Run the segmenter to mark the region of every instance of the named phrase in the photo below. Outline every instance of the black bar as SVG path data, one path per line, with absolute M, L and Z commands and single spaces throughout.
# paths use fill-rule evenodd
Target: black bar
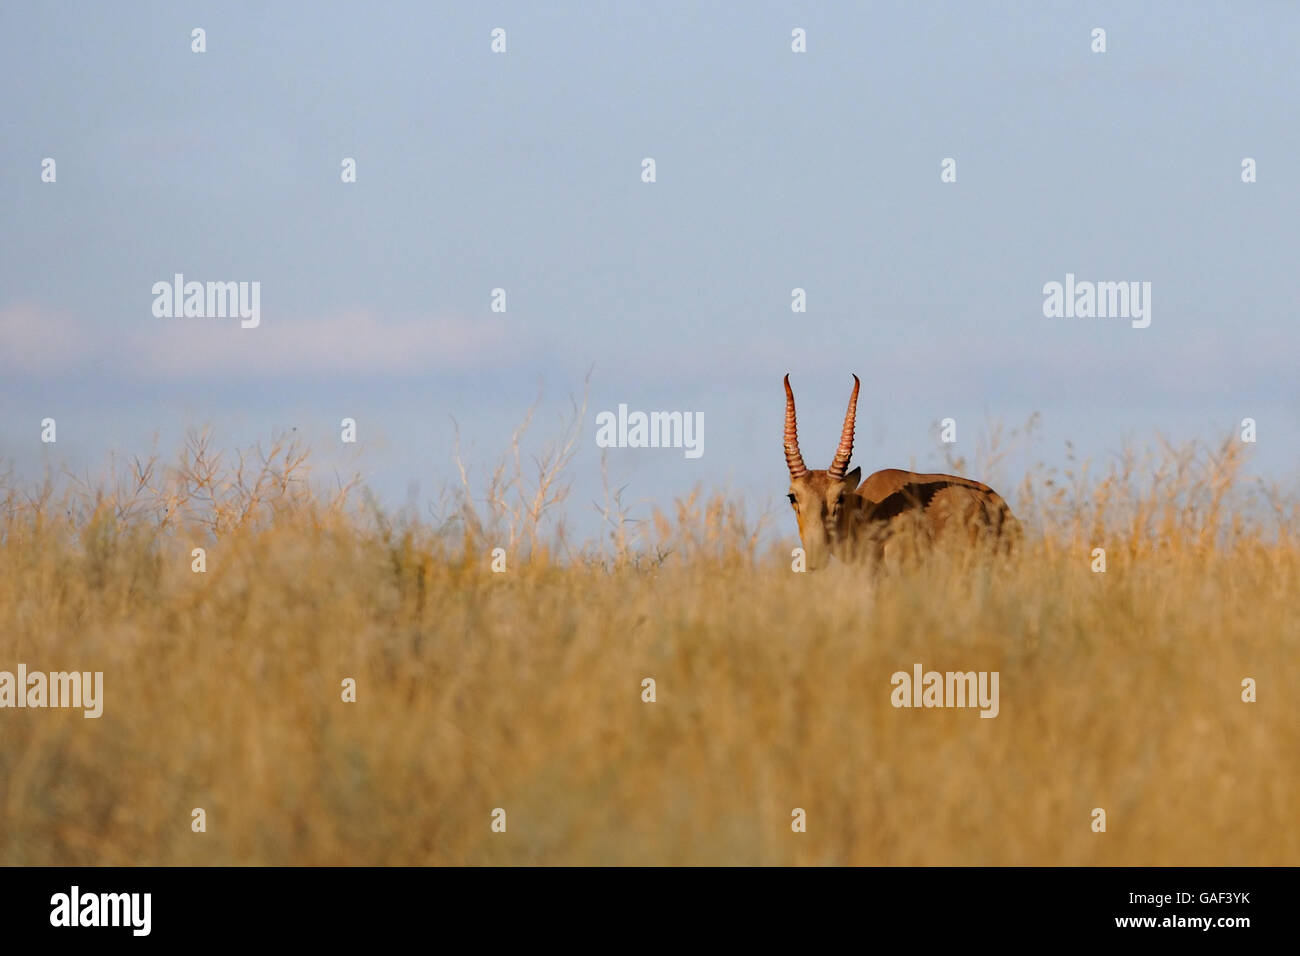
M 64 868 L 0 869 L 0 921 L 6 940 L 85 945 L 201 942 L 216 944 L 285 939 L 300 947 L 416 936 L 436 945 L 456 938 L 487 943 L 517 933 L 536 942 L 603 939 L 613 946 L 640 938 L 668 943 L 690 939 L 808 940 L 847 933 L 864 944 L 901 931 L 926 948 L 937 941 L 971 942 L 1130 938 L 1144 944 L 1205 939 L 1222 946 L 1286 931 L 1296 885 L 1294 868 L 1035 868 L 796 869 L 355 868 Z M 69 914 L 73 885 L 87 918 L 105 894 L 150 893 L 148 936 L 134 932 L 143 926 L 143 897 L 128 911 L 121 896 L 108 901 L 121 912 L 120 926 L 52 926 L 51 921 Z M 70 906 L 56 914 L 59 893 Z M 1155 923 L 1119 925 L 1122 920 L 1149 920 Z

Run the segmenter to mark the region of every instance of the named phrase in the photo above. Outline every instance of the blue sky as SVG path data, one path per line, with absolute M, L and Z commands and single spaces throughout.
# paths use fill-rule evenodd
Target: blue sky
M 0 7 L 0 456 L 24 477 L 51 465 L 93 470 L 108 454 L 176 448 L 187 426 L 211 424 L 221 445 L 245 445 L 294 426 L 312 443 L 321 470 L 356 467 L 391 505 L 453 483 L 452 418 L 459 422 L 470 461 L 487 465 L 541 390 L 537 436 L 546 437 L 593 370 L 570 516 L 579 533 L 594 531 L 599 464 L 594 415 L 618 407 L 703 412 L 706 454 L 692 461 L 673 449 L 610 449 L 609 470 L 631 499 L 666 505 L 696 484 L 730 488 L 759 511 L 783 506 L 782 374 L 792 373 L 808 464 L 825 468 L 833 451 L 854 371 L 863 378 L 856 465 L 939 468 L 938 420 L 953 416 L 967 457 L 990 420 L 1014 426 L 1041 412 L 1037 442 L 998 479 L 1013 486 L 1030 460 L 1061 463 L 1066 441 L 1102 461 L 1127 439 L 1221 437 L 1248 415 L 1260 423 L 1252 471 L 1288 483 L 1300 467 L 1299 217 L 1300 8 L 1290 3 L 615 3 L 549 4 L 69 3 Z M 236 320 L 155 318 L 151 285 L 180 271 L 189 279 L 260 281 L 262 325 L 245 331 Z M 1045 319 L 1042 286 L 1070 272 L 1085 280 L 1152 282 L 1152 326 L 1138 330 L 1122 319 Z M 338 421 L 358 420 L 359 447 L 338 444 Z M 58 444 L 39 443 L 39 420 L 57 418 Z M 1242 157 L 1258 161 L 1258 183 L 1241 183 Z M 807 29 L 808 53 L 790 52 L 792 28 Z M 358 182 L 340 183 L 342 158 L 357 159 Z M 807 289 L 808 313 L 791 313 L 792 288 Z M 490 52 L 492 28 L 507 30 L 507 54 Z M 939 182 L 943 158 L 957 159 L 957 183 Z M 1107 29 L 1107 53 L 1090 52 L 1092 28 Z M 40 182 L 42 158 L 56 158 L 57 183 Z M 494 287 L 507 289 L 507 313 L 489 311 Z M 190 52 L 193 27 L 206 29 L 207 53 Z M 657 183 L 640 181 L 642 158 L 656 159 Z

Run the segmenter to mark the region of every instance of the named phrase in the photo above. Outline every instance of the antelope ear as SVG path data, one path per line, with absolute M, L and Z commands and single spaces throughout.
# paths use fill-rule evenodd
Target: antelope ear
M 842 480 L 847 488 L 851 491 L 856 489 L 861 481 L 862 474 L 860 465 L 847 473 Z

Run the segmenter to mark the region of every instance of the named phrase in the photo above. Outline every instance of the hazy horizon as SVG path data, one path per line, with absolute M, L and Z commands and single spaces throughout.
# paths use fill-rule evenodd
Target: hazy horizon
M 1300 133 L 1292 122 L 1300 10 L 1275 3 L 1224 12 L 1213 4 L 873 5 L 764 4 L 700 10 L 689 4 L 321 9 L 308 4 L 152 4 L 118 8 L 72 3 L 0 10 L 0 69 L 9 92 L 0 125 L 0 461 L 28 479 L 48 468 L 95 471 L 109 454 L 172 453 L 188 428 L 211 424 L 219 447 L 245 446 L 292 428 L 314 447 L 318 473 L 359 471 L 390 508 L 454 484 L 453 419 L 479 472 L 497 457 L 540 392 L 534 435 L 548 439 L 590 370 L 592 384 L 567 515 L 579 538 L 598 533 L 601 454 L 629 500 L 666 505 L 695 486 L 731 488 L 759 511 L 784 508 L 781 375 L 791 373 L 809 466 L 830 462 L 854 373 L 863 378 L 855 465 L 941 469 L 940 419 L 957 420 L 956 454 L 971 460 L 990 421 L 1016 428 L 1040 412 L 1036 440 L 1006 466 L 1008 498 L 1029 462 L 1063 466 L 1067 440 L 1094 460 L 1158 435 L 1218 443 L 1251 417 L 1259 424 L 1248 473 L 1291 484 L 1300 472 L 1300 386 L 1296 381 Z M 598 449 L 594 416 L 620 407 L 702 414 L 705 453 L 695 460 L 676 449 Z M 151 287 L 179 273 L 199 282 L 260 282 L 260 320 L 155 317 Z M 1152 284 L 1149 328 L 1118 318 L 1044 318 L 1044 285 L 1066 279 Z M 343 417 L 358 422 L 356 446 L 338 442 Z M 45 417 L 57 420 L 57 444 L 39 441 Z M 807 53 L 791 52 L 792 29 L 806 29 Z M 942 160 L 956 159 L 957 182 L 940 182 Z M 806 289 L 807 312 L 791 312 L 792 289 Z M 206 30 L 206 53 L 191 52 L 192 28 Z M 1093 28 L 1106 29 L 1107 52 L 1091 52 Z M 356 183 L 340 181 L 341 161 L 356 159 Z M 492 29 L 506 30 L 507 53 L 492 53 Z M 507 290 L 507 312 L 491 311 L 493 289 Z M 1245 157 L 1257 161 L 1258 182 L 1241 181 Z M 41 181 L 44 158 L 57 161 L 56 182 Z M 655 158 L 656 182 L 642 182 L 643 158 Z

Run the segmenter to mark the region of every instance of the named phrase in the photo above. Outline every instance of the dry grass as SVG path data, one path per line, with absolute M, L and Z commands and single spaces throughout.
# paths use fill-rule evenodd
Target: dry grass
M 790 573 L 788 539 L 765 551 L 760 528 L 722 498 L 695 498 L 634 524 L 611 491 L 607 545 L 572 549 L 557 521 L 571 443 L 567 434 L 530 467 L 513 455 L 475 498 L 469 476 L 435 521 L 384 515 L 345 485 L 326 495 L 308 483 L 301 451 L 290 445 L 223 461 L 197 436 L 172 469 L 136 461 L 107 481 L 24 491 L 0 479 L 0 668 L 103 670 L 106 702 L 101 720 L 57 710 L 0 710 L 0 864 L 1299 864 L 1300 546 L 1295 502 L 1277 494 L 1246 494 L 1236 444 L 1125 456 L 1104 476 L 1036 474 L 1011 497 L 1030 533 L 1020 554 L 1004 566 L 935 556 L 926 566 L 872 581 L 841 567 L 816 576 Z M 971 710 L 893 709 L 889 676 L 918 662 L 939 670 L 999 670 L 1002 714 L 990 721 Z M 207 548 L 207 574 L 191 573 L 191 548 Z M 1090 832 L 1091 808 L 1107 809 L 1108 833 Z M 1107 573 L 1089 571 L 1093 546 L 1107 548 Z M 342 678 L 357 678 L 359 702 L 340 701 Z M 491 573 L 489 551 L 507 549 L 508 572 Z M 1242 703 L 1240 681 L 1258 679 L 1259 702 Z M 808 811 L 808 833 L 790 832 L 793 807 Z M 207 809 L 208 832 L 190 832 L 193 807 Z M 490 832 L 491 811 L 506 808 L 508 832 Z M 641 702 L 642 678 L 657 680 L 658 702 Z

